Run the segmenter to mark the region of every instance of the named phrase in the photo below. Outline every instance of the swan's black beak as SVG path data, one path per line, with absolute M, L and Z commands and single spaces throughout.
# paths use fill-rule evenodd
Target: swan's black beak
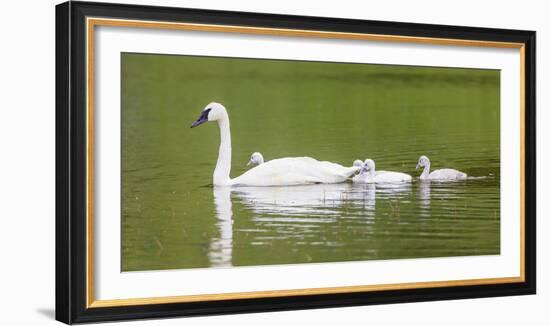
M 191 124 L 191 128 L 193 128 L 198 126 L 206 122 L 208 122 L 208 115 L 210 111 L 210 109 L 209 109 L 202 111 L 202 112 L 200 116 L 196 121 Z

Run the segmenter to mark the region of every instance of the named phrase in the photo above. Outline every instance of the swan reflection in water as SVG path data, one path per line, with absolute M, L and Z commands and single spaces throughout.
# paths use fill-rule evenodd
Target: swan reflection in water
M 339 216 L 341 208 L 345 205 L 350 205 L 363 206 L 367 209 L 374 209 L 375 203 L 375 188 L 371 187 L 357 187 L 347 183 L 339 183 L 337 184 L 327 184 L 305 185 L 286 187 L 240 187 L 232 189 L 235 198 L 239 200 L 246 207 L 259 215 L 280 215 L 297 217 L 301 216 L 306 217 L 320 217 Z
M 302 226 L 306 227 L 312 224 L 335 222 L 341 216 L 344 209 L 356 211 L 357 218 L 364 219 L 365 223 L 370 223 L 374 222 L 377 195 L 380 199 L 398 199 L 408 195 L 411 190 L 410 183 L 389 185 L 340 183 L 336 184 L 318 184 L 314 185 L 259 187 L 238 187 L 214 186 L 213 195 L 217 220 L 216 225 L 220 235 L 212 240 L 210 246 L 209 259 L 212 267 L 232 267 L 233 241 L 233 200 L 237 201 L 247 210 L 253 212 L 253 220 L 261 223 L 266 221 L 265 225 L 274 222 L 290 223 L 294 227 Z
M 456 214 L 457 206 L 457 201 L 466 199 L 465 188 L 467 182 L 483 182 L 484 179 L 474 179 L 477 181 L 456 180 L 443 182 L 430 180 L 420 180 L 418 183 L 417 197 L 419 205 L 419 217 L 429 218 L 433 217 L 433 209 L 442 209 L 448 211 L 453 214 Z
M 218 267 L 232 267 L 233 235 L 233 216 L 231 196 L 231 187 L 214 187 L 213 195 L 217 220 L 216 225 L 219 231 L 219 237 L 212 240 L 208 255 L 211 266 Z
M 418 195 L 420 211 L 419 215 L 422 217 L 429 217 L 430 215 L 431 192 L 431 183 L 428 179 L 418 183 L 419 190 L 418 188 Z

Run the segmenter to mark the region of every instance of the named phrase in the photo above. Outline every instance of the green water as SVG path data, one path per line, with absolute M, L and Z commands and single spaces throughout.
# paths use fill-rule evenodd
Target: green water
M 389 259 L 500 254 L 500 116 L 499 112 L 500 72 L 493 70 L 461 69 L 265 60 L 131 54 L 123 53 L 122 64 L 122 271 Z M 354 159 L 374 158 L 377 169 L 399 171 L 418 176 L 415 166 L 420 155 L 429 155 L 434 169 L 448 167 L 484 178 L 451 183 L 423 183 L 415 180 L 410 186 L 392 188 L 350 184 L 225 189 L 212 186 L 212 174 L 217 160 L 219 137 L 217 125 L 211 122 L 190 130 L 190 125 L 210 101 L 221 102 L 227 107 L 231 122 L 232 144 L 232 177 L 243 173 L 251 153 L 259 150 L 267 160 L 280 157 L 309 156 L 350 166 Z

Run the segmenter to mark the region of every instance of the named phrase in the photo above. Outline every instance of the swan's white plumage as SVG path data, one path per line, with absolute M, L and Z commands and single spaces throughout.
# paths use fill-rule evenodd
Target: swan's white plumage
M 321 183 L 337 183 L 345 181 L 361 169 L 357 167 L 345 167 L 338 164 L 325 161 L 321 161 L 308 157 L 292 157 L 271 160 L 255 167 L 247 171 L 240 176 L 231 180 L 231 185 L 268 186 L 293 185 L 299 185 Z
M 195 127 L 207 121 L 217 121 L 220 131 L 220 144 L 217 163 L 214 171 L 213 180 L 214 185 L 219 186 L 275 186 L 298 185 L 321 183 L 336 183 L 343 182 L 361 170 L 360 166 L 347 167 L 334 163 L 323 161 L 319 161 L 309 157 L 298 157 L 274 159 L 259 165 L 247 171 L 237 178 L 230 179 L 231 159 L 231 139 L 229 119 L 227 112 L 224 106 L 218 103 L 212 102 L 206 106 L 198 120 L 193 123 L 191 127 Z
M 363 166 L 363 161 L 357 159 L 357 161 L 356 159 L 353 163 L 353 167 L 354 166 L 362 168 Z
M 463 180 L 468 178 L 467 174 L 463 172 L 453 169 L 446 168 L 442 169 L 435 170 L 430 173 L 430 161 L 427 156 L 422 155 L 419 159 L 417 166 L 417 169 L 423 166 L 423 171 L 419 178 L 421 180 L 447 181 L 456 180 Z
M 364 163 L 364 167 L 359 175 L 352 178 L 352 181 L 356 183 L 402 183 L 411 182 L 412 178 L 410 175 L 403 173 L 399 172 L 387 171 L 375 171 L 375 164 L 373 160 L 367 159 Z
M 263 155 L 259 152 L 253 152 L 251 156 L 249 161 L 246 166 L 251 165 L 259 165 L 264 163 L 264 159 Z

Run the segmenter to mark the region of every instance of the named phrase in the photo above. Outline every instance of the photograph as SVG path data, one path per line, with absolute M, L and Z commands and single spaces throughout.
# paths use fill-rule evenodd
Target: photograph
M 397 259 L 427 259 L 446 257 L 499 255 L 501 251 L 501 111 L 501 70 L 493 69 L 293 60 L 122 52 L 120 56 L 121 110 L 121 272 L 297 264 L 339 263 Z

